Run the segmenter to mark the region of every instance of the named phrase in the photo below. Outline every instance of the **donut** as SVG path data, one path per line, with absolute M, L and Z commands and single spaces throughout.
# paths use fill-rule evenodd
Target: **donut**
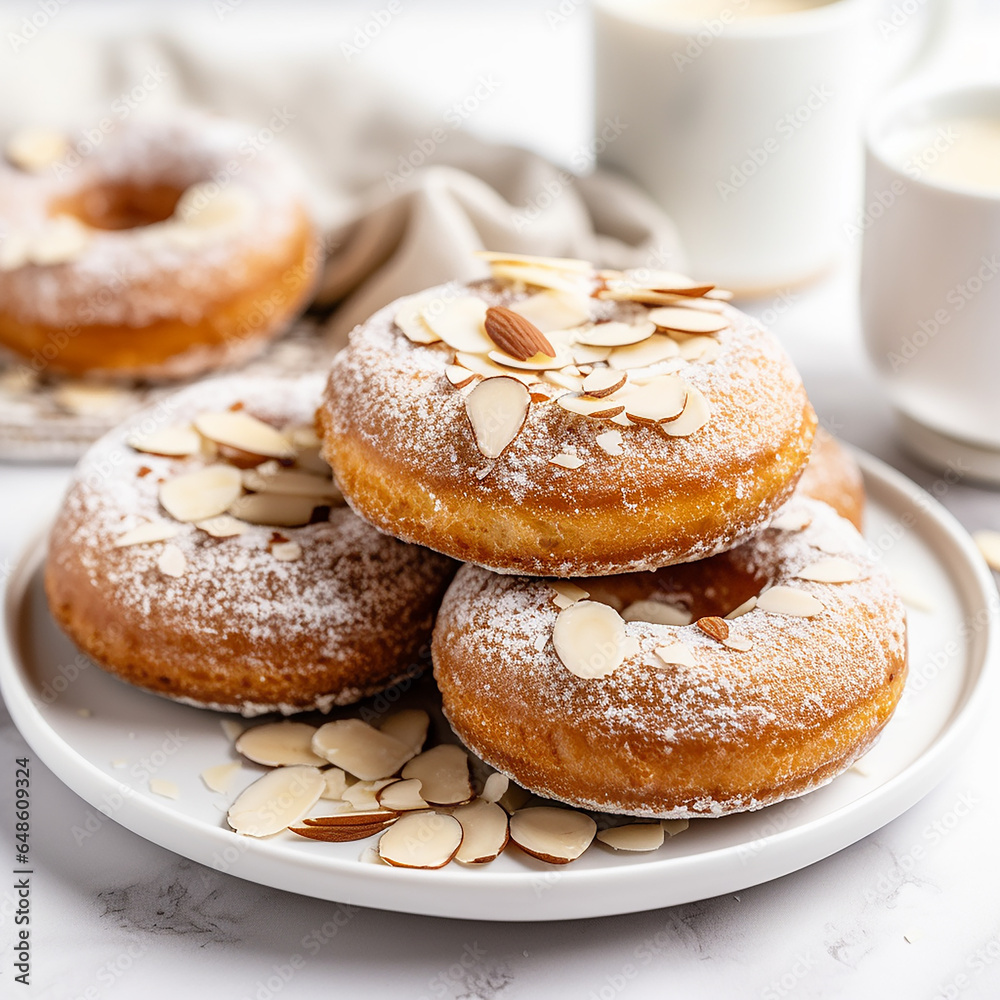
M 461 740 L 482 759 L 535 793 L 590 809 L 650 817 L 712 817 L 755 809 L 808 792 L 831 780 L 867 751 L 892 714 L 902 692 L 907 666 L 904 610 L 859 532 L 827 504 L 798 494 L 754 538 L 734 550 L 700 562 L 598 580 L 551 581 L 493 574 L 473 566 L 462 567 L 445 597 L 434 633 L 433 661 L 445 713 Z
M 188 377 L 246 360 L 301 312 L 314 285 L 320 259 L 316 233 L 304 207 L 292 168 L 271 149 L 257 150 L 248 143 L 248 131 L 234 123 L 192 113 L 166 121 L 124 121 L 86 156 L 61 136 L 45 133 L 12 136 L 0 173 L 0 344 L 21 355 L 34 370 L 116 379 Z
M 274 711 L 286 714 L 346 704 L 381 690 L 424 665 L 435 610 L 455 569 L 450 560 L 376 532 L 346 508 L 320 457 L 312 418 L 323 383 L 320 377 L 286 380 L 229 376 L 204 382 L 167 398 L 98 441 L 82 459 L 51 532 L 44 580 L 52 615 L 71 639 L 100 666 L 130 684 L 184 703 L 250 715 Z
M 588 263 L 490 255 L 495 276 L 465 285 L 449 284 L 390 304 L 352 332 L 348 347 L 335 358 L 319 415 L 324 451 L 352 508 L 380 530 L 498 572 L 567 577 L 638 571 L 710 556 L 748 538 L 787 499 L 808 457 L 816 421 L 799 376 L 774 337 L 754 320 L 683 277 L 656 273 L 643 279 L 594 271 Z
M 826 502 L 860 531 L 862 530 L 865 493 L 861 471 L 857 463 L 843 445 L 822 427 L 817 427 L 813 442 L 809 460 L 796 488 L 796 493 Z

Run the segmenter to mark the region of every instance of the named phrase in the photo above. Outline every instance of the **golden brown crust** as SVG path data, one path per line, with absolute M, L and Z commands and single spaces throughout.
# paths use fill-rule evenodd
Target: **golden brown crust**
M 826 502 L 860 531 L 863 527 L 865 496 L 862 474 L 858 465 L 848 450 L 832 435 L 823 428 L 818 426 L 814 439 L 809 461 L 797 486 L 797 493 Z
M 166 121 L 127 123 L 87 156 L 29 174 L 0 161 L 0 223 L 10 240 L 0 263 L 0 342 L 25 357 L 34 369 L 105 378 L 184 378 L 244 360 L 280 331 L 301 311 L 314 287 L 321 257 L 317 236 L 300 197 L 297 177 L 273 150 L 248 158 L 242 145 L 246 132 L 237 124 L 191 112 Z M 74 223 L 79 244 L 38 261 L 37 248 L 59 227 Z
M 449 560 L 378 533 L 342 506 L 331 509 L 328 519 L 297 528 L 251 527 L 239 537 L 213 538 L 189 524 L 170 543 L 183 551 L 187 565 L 181 578 L 166 577 L 156 565 L 165 543 L 114 547 L 114 539 L 140 522 L 167 517 L 157 501 L 158 480 L 205 465 L 203 458 L 172 459 L 137 453 L 127 446 L 128 427 L 107 434 L 83 459 L 51 534 L 45 581 L 52 614 L 71 638 L 102 667 L 129 683 L 186 702 L 250 714 L 268 711 L 292 712 L 347 703 L 384 688 L 422 665 L 436 609 L 455 567 Z M 129 427 L 189 421 L 195 414 L 243 402 L 247 410 L 277 425 L 309 420 L 319 393 L 319 380 L 227 379 L 204 383 L 175 396 L 130 422 Z M 274 531 L 301 546 L 301 559 L 279 562 L 271 553 Z
M 392 321 L 399 304 L 394 302 L 353 332 L 350 346 L 335 359 L 318 419 L 324 439 L 324 452 L 354 509 L 381 530 L 497 571 L 560 576 L 599 575 L 645 569 L 705 557 L 738 543 L 756 530 L 790 494 L 808 456 L 816 421 L 798 375 L 773 337 L 745 315 L 720 305 L 732 327 L 716 335 L 721 351 L 718 360 L 684 366 L 683 377 L 705 395 L 713 411 L 709 423 L 688 437 L 668 437 L 649 425 L 622 428 L 622 455 L 610 455 L 595 439 L 617 425 L 567 412 L 552 401 L 532 403 L 523 430 L 495 463 L 489 463 L 477 449 L 465 409 L 465 396 L 444 377 L 454 352 L 441 345 L 413 345 Z M 489 281 L 444 290 L 443 297 L 473 293 L 490 303 L 509 304 L 524 296 Z M 592 301 L 593 317 L 634 317 L 640 305 Z M 569 450 L 585 463 L 570 471 L 549 462 L 560 451 Z
M 584 807 L 643 816 L 713 816 L 760 807 L 811 790 L 842 771 L 869 748 L 890 717 L 901 695 L 906 671 L 905 621 L 901 604 L 855 529 L 825 504 L 798 496 L 782 512 L 804 512 L 810 523 L 803 530 L 768 528 L 742 547 L 701 562 L 602 580 L 578 580 L 594 599 L 621 607 L 644 598 L 686 607 L 695 617 L 727 614 L 768 583 L 803 590 L 824 604 L 820 615 L 802 618 L 755 609 L 729 622 L 730 634 L 751 640 L 750 651 L 727 649 L 696 626 L 660 626 L 633 620 L 625 630 L 639 650 L 610 676 L 584 680 L 567 671 L 549 640 L 559 612 L 546 581 L 496 575 L 468 565 L 460 571 L 445 598 L 435 630 L 433 656 L 445 711 L 459 737 L 476 753 L 532 791 Z M 832 584 L 795 579 L 801 569 L 834 553 L 862 569 L 858 581 Z M 692 651 L 693 667 L 664 663 L 654 649 L 680 640 Z

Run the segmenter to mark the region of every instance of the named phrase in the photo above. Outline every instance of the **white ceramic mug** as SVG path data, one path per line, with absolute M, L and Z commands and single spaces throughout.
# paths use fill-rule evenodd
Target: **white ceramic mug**
M 846 248 L 842 228 L 860 192 L 861 145 L 859 135 L 862 97 L 870 78 L 873 8 L 871 0 L 597 0 L 594 10 L 597 130 L 609 119 L 621 125 L 619 136 L 604 149 L 599 161 L 632 176 L 664 206 L 676 222 L 688 254 L 688 271 L 744 294 L 760 294 L 807 280 L 824 272 Z M 763 5 L 765 16 L 747 16 Z M 946 0 L 923 0 L 928 8 Z M 699 17 L 708 7 L 716 13 Z
M 1000 85 L 969 85 L 957 88 L 909 87 L 896 92 L 877 106 L 868 123 L 861 295 L 862 319 L 867 351 L 880 372 L 908 447 L 935 465 L 1000 483 L 1000 116 Z

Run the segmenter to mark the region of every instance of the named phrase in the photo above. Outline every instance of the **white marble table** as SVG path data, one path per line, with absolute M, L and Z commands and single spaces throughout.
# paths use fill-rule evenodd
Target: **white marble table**
M 794 875 L 732 895 L 644 914 L 544 925 L 450 921 L 338 906 L 250 884 L 177 857 L 106 820 L 78 844 L 72 828 L 94 825 L 95 811 L 34 760 L 32 765 L 33 951 L 32 986 L 19 992 L 11 984 L 14 894 L 8 877 L 0 891 L 0 995 L 54 998 L 270 997 L 475 998 L 713 997 L 992 998 L 1000 994 L 1000 867 L 996 858 L 1000 811 L 995 762 L 1000 756 L 1000 728 L 987 721 L 948 778 L 907 814 L 843 852 Z M 758 303 L 754 310 L 774 313 L 774 325 L 798 364 L 823 423 L 843 438 L 879 456 L 929 488 L 942 481 L 899 452 L 887 408 L 863 357 L 857 328 L 854 265 L 850 260 L 822 284 L 779 301 Z M 41 511 L 55 503 L 68 477 L 67 468 L 0 465 L 0 573 L 5 573 Z M 960 481 L 942 488 L 940 499 L 969 528 L 1000 527 L 1000 495 Z M 14 759 L 33 754 L 0 706 L 0 830 L 9 845 Z M 577 60 L 586 35 L 569 25 L 561 36 L 573 48 L 562 64 Z M 986 718 L 1000 710 L 994 684 Z M 495 128 L 507 138 L 515 127 L 511 118 Z

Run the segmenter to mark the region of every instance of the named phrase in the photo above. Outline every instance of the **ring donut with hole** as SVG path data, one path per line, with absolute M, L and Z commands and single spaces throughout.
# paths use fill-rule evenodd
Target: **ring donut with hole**
M 834 778 L 867 751 L 889 719 L 901 695 L 907 666 L 904 610 L 858 530 L 826 504 L 797 494 L 753 540 L 711 559 L 641 574 L 571 582 L 496 575 L 469 565 L 460 570 L 439 611 L 433 642 L 435 674 L 452 727 L 473 752 L 532 792 L 586 808 L 649 817 L 709 817 L 758 808 L 809 791 Z
M 320 259 L 318 243 L 291 166 L 273 149 L 249 150 L 247 127 L 191 111 L 166 120 L 122 122 L 95 147 L 50 132 L 16 133 L 7 139 L 0 174 L 0 343 L 21 355 L 35 370 L 115 378 L 174 378 L 191 376 L 249 358 L 302 310 L 314 285 Z

